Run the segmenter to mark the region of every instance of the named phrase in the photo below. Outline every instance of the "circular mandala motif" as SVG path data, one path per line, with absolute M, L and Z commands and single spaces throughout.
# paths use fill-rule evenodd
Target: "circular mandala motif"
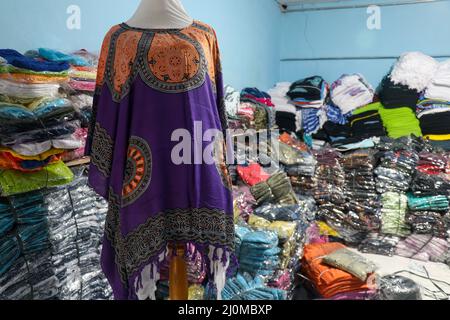
M 141 138 L 137 137 L 132 137 L 130 140 L 127 158 L 123 191 L 123 207 L 127 206 L 133 203 L 143 195 L 150 185 L 152 173 L 152 157 L 151 150 L 147 142 Z

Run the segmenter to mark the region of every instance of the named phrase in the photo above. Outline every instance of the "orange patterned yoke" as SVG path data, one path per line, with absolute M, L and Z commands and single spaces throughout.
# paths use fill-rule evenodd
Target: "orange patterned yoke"
M 115 101 L 119 101 L 127 95 L 134 80 L 138 75 L 149 86 L 156 90 L 167 93 L 176 93 L 185 92 L 199 87 L 205 82 L 207 74 L 215 89 L 216 77 L 220 71 L 220 58 L 216 35 L 211 27 L 203 23 L 196 21 L 185 29 L 176 29 L 162 30 L 134 28 L 124 24 L 113 27 L 106 36 L 102 48 L 102 52 L 98 68 L 97 88 L 101 88 L 106 81 L 111 91 Z

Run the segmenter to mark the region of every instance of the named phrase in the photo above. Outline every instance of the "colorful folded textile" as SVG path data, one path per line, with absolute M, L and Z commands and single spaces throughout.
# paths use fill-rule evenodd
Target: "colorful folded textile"
M 51 62 L 38 60 L 31 58 L 25 56 L 14 50 L 8 49 L 0 49 L 0 56 L 7 60 L 8 64 L 12 65 L 18 68 L 27 69 L 39 72 L 47 71 L 54 72 L 59 72 L 69 70 L 70 66 L 66 61 L 58 62 Z
M 0 195 L 5 197 L 37 190 L 44 188 L 53 187 L 63 185 L 69 183 L 73 180 L 74 176 L 71 170 L 61 161 L 46 167 L 42 171 L 31 173 L 23 173 L 13 170 L 0 171 Z
M 438 71 L 439 63 L 433 58 L 420 52 L 407 52 L 402 55 L 394 66 L 390 75 L 390 77 L 394 83 L 405 85 L 420 92 L 421 91 L 428 87 L 437 71 Z
M 324 257 L 346 247 L 339 243 L 328 243 L 324 244 L 314 244 L 306 245 L 304 249 L 304 255 L 302 261 L 302 272 L 312 283 L 317 292 L 324 298 L 330 298 L 338 294 L 349 292 L 356 292 L 368 289 L 367 283 L 347 272 L 327 265 L 323 261 Z
M 88 61 L 80 56 L 74 55 L 65 54 L 61 52 L 55 50 L 44 48 L 39 48 L 38 50 L 39 56 L 49 61 L 61 63 L 68 63 L 72 65 L 79 66 L 89 66 L 89 65 Z
M 347 114 L 360 107 L 368 104 L 373 101 L 374 91 L 371 85 L 366 81 L 362 75 L 358 74 L 352 75 L 343 75 L 331 85 L 330 94 L 333 103 L 340 108 L 343 114 Z
M 418 260 L 422 261 L 443 262 L 445 261 L 445 255 L 450 248 L 449 244 L 447 240 L 436 237 L 432 235 L 419 235 L 415 234 L 417 235 L 412 235 L 402 241 L 397 245 L 396 254 L 400 256 Z

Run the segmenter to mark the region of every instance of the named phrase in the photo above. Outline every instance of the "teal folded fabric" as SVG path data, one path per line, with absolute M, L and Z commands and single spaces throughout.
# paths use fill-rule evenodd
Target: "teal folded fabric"
M 445 212 L 450 209 L 449 204 L 449 200 L 447 196 L 443 195 L 424 197 L 416 197 L 412 194 L 408 194 L 408 205 L 411 210 L 418 211 L 440 211 Z
M 54 50 L 45 48 L 39 48 L 38 51 L 40 56 L 46 59 L 47 60 L 54 62 L 67 62 L 73 65 L 78 66 L 89 66 L 89 64 L 87 60 L 79 56 L 73 55 L 64 54 L 64 53 Z

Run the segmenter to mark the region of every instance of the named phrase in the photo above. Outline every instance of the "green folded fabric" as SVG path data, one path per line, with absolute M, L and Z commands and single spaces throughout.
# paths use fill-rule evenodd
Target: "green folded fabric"
M 417 137 L 422 137 L 423 135 L 421 130 L 420 123 L 412 109 L 408 107 L 403 107 L 392 109 L 380 108 L 379 111 L 381 117 L 384 125 L 388 133 L 388 136 L 395 139 L 407 136 L 413 135 Z
M 379 102 L 370 104 L 367 105 L 356 109 L 351 113 L 354 115 L 358 115 L 366 112 L 371 111 L 377 110 L 378 111 L 382 108 L 383 108 L 382 104 Z
M 417 137 L 423 136 L 421 129 L 419 120 L 417 119 L 416 115 L 412 109 L 408 107 L 397 108 L 393 109 L 388 109 L 384 108 L 380 102 L 376 102 L 357 109 L 353 111 L 353 115 L 356 115 L 371 111 L 377 110 L 382 118 L 383 124 L 387 131 L 389 137 L 396 139 L 402 137 L 414 135 Z
M 73 172 L 61 161 L 46 167 L 42 170 L 38 172 L 26 173 L 14 170 L 8 170 L 0 171 L 0 194 L 2 197 L 6 197 L 17 194 L 25 193 L 49 187 L 54 187 L 70 183 L 74 178 Z
M 40 72 L 35 71 L 26 69 L 18 68 L 11 65 L 2 65 L 4 66 L 0 66 L 0 73 L 15 73 L 22 74 L 39 75 L 52 76 L 59 77 L 68 76 L 68 71 L 56 72 L 52 72 L 48 71 Z

